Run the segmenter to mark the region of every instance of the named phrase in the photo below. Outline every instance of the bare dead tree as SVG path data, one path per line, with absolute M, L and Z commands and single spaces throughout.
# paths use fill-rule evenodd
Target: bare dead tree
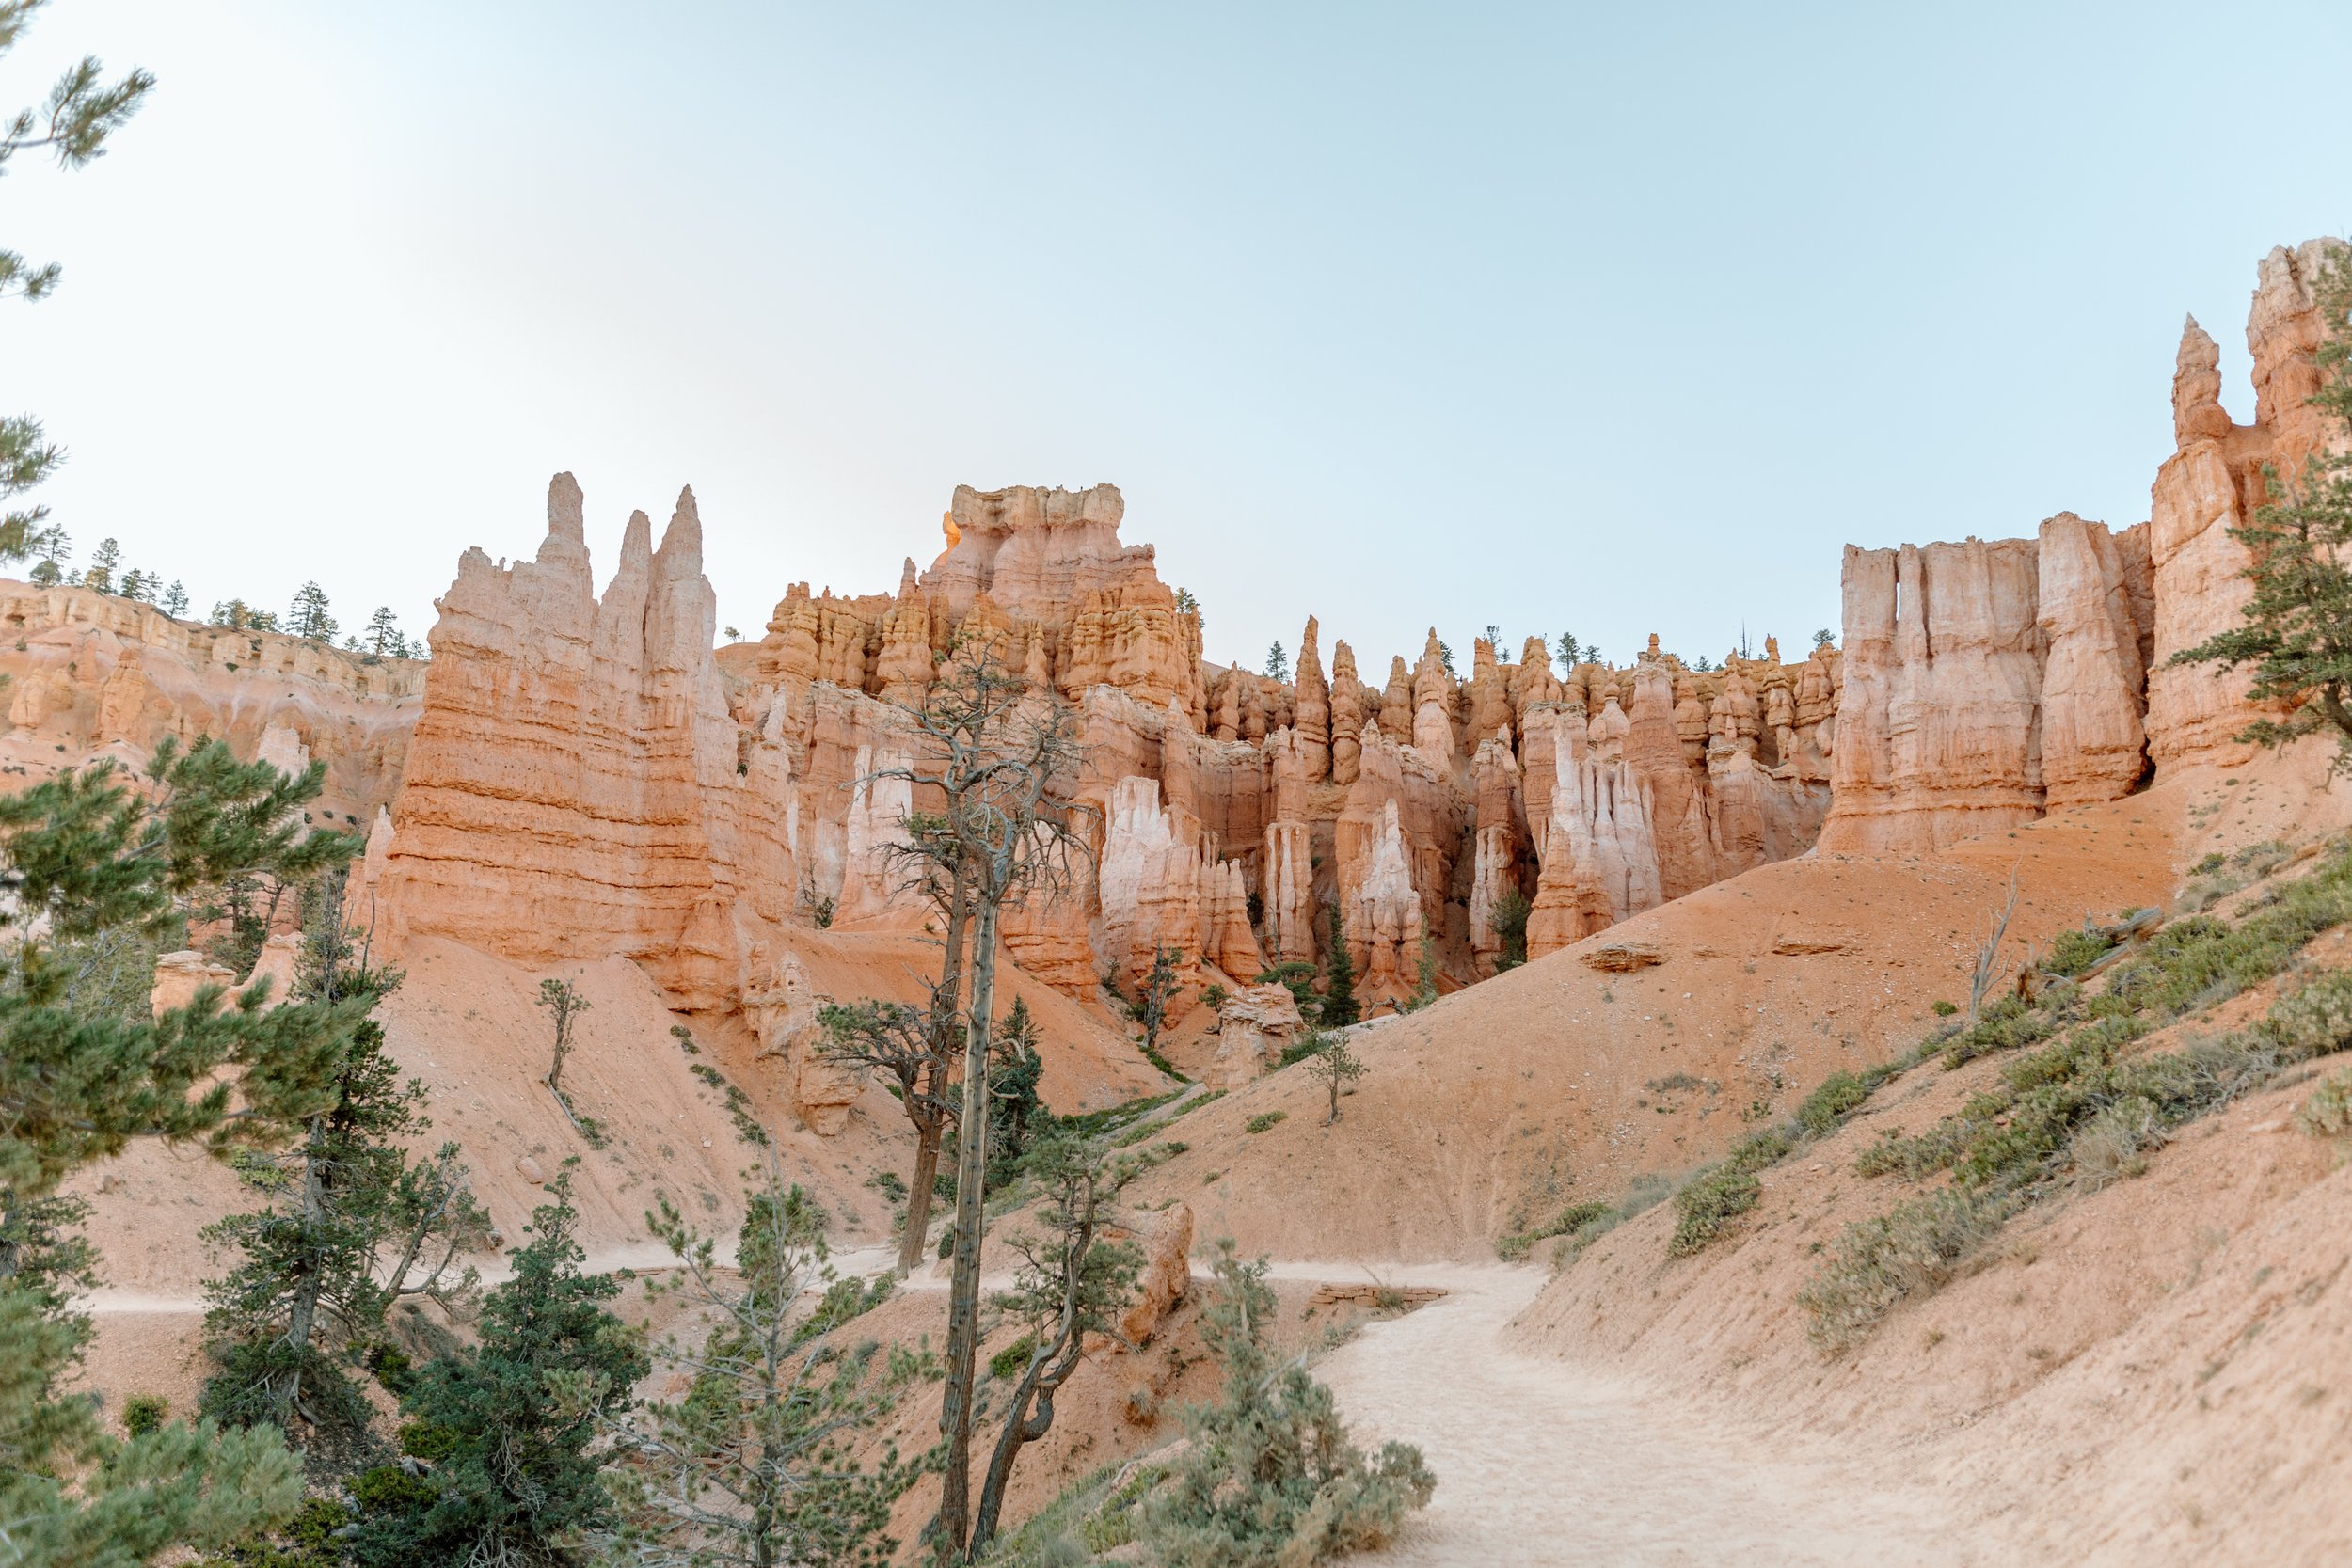
M 2006 903 L 1993 922 L 1985 939 L 1979 948 L 1972 974 L 1967 1017 L 1972 1023 L 1979 1016 L 1982 1002 L 1994 984 L 1999 973 L 1998 954 L 2017 905 L 2016 868 L 2014 863 L 2009 880 Z

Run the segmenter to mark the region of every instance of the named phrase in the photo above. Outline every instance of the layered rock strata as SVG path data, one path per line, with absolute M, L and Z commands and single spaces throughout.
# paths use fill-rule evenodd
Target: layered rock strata
M 2168 767 L 2242 760 L 2247 749 L 2233 739 L 2259 712 L 2245 697 L 2247 674 L 2208 665 L 2170 666 L 2171 656 L 2237 624 L 2249 593 L 2246 546 L 2232 532 L 2271 498 L 2264 471 L 2295 475 L 2328 435 L 2308 400 L 2319 384 L 2314 354 L 2326 331 L 2313 288 L 2334 242 L 2313 242 L 2295 250 L 2275 248 L 2261 265 L 2246 334 L 2254 363 L 2255 423 L 2235 425 L 2221 404 L 2217 345 L 2192 318 L 2185 325 L 2171 387 L 2174 451 L 2155 475 L 2150 520 L 2119 531 L 2061 512 L 2026 539 L 1847 550 L 1843 576 L 1845 651 L 1830 817 L 1820 841 L 1830 850 L 1920 851 L 2029 820 L 2057 806 L 2122 797 Z
M 1179 1017 L 1213 979 L 1236 991 L 1275 962 L 1327 962 L 1334 915 L 1371 997 L 1411 991 L 1426 962 L 1456 984 L 1490 971 L 1504 950 L 1493 915 L 1520 898 L 1538 904 L 1533 950 L 1807 844 L 1824 802 L 1836 656 L 1826 648 L 1794 668 L 1768 657 L 1698 670 L 1654 650 L 1629 671 L 1588 663 L 1558 674 L 1538 638 L 1513 662 L 1481 641 L 1464 680 L 1433 632 L 1412 667 L 1394 659 L 1386 688 L 1365 684 L 1344 641 L 1325 674 L 1320 626 L 1310 622 L 1293 682 L 1204 662 L 1199 608 L 1159 580 L 1151 547 L 1123 546 L 1117 489 L 958 491 L 943 523 L 946 546 L 927 572 L 909 562 L 894 594 L 847 598 L 792 584 L 757 644 L 712 652 L 713 596 L 700 568 L 700 519 L 686 494 L 658 550 L 644 515 L 631 517 L 612 579 L 599 597 L 591 579 L 579 488 L 558 475 L 538 555 L 505 565 L 470 550 L 442 601 L 404 791 L 360 879 L 402 937 L 443 935 L 534 967 L 617 953 L 644 961 L 687 1007 L 771 1007 L 776 981 L 754 958 L 785 923 L 914 930 L 930 913 L 906 887 L 905 820 L 920 805 L 922 750 L 909 721 L 949 647 L 984 647 L 1032 689 L 1073 705 L 1084 765 L 1067 782 L 1092 836 L 1079 874 L 1007 911 L 1004 942 L 1018 964 L 1074 996 L 1139 981 L 1162 947 L 1180 952 Z
M 136 768 L 166 739 L 222 738 L 241 759 L 265 758 L 291 771 L 322 760 L 327 770 L 316 815 L 355 831 L 392 800 L 404 775 L 409 737 L 422 707 L 424 662 L 361 655 L 304 639 L 179 621 L 142 602 L 84 589 L 0 581 L 0 673 L 7 676 L 0 765 L 36 777 L 105 754 Z

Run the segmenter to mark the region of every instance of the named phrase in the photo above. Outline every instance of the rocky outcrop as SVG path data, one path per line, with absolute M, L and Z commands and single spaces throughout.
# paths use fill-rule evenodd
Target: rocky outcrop
M 1190 1280 L 1189 1252 L 1196 1222 L 1189 1205 L 1179 1202 L 1161 1212 L 1148 1231 L 1139 1238 L 1146 1261 L 1137 1278 L 1136 1296 L 1122 1314 L 1119 1325 L 1119 1336 L 1130 1348 L 1147 1345 L 1168 1312 L 1187 1295 Z
M 0 581 L 0 673 L 8 676 L 0 763 L 34 778 L 105 754 L 137 767 L 167 737 L 185 744 L 205 736 L 221 738 L 242 759 L 264 758 L 292 772 L 316 760 L 326 764 L 325 788 L 313 815 L 356 829 L 393 799 L 403 776 L 410 736 L 421 710 L 425 664 L 419 660 L 380 658 L 277 633 L 245 631 L 176 620 L 151 605 L 89 590 Z
M 2208 665 L 2169 667 L 2170 656 L 2236 624 L 2251 587 L 2241 576 L 2249 558 L 2232 532 L 2270 499 L 2263 470 L 2269 464 L 2281 478 L 2295 476 L 2328 436 L 2318 413 L 2307 402 L 2319 384 L 2314 356 L 2326 326 L 2312 290 L 2337 241 L 2315 240 L 2296 248 L 2275 247 L 2260 265 L 2247 328 L 2256 402 L 2254 424 L 2236 426 L 2219 404 L 2218 348 L 2191 317 L 2185 325 L 2172 389 L 2176 452 L 2160 467 L 2152 491 L 2150 538 L 2154 604 L 2145 716 L 2151 758 L 2156 767 L 2201 760 L 2234 760 L 2245 753 L 2233 738 L 2259 712 L 2245 700 L 2246 674 Z
M 1835 729 L 1833 809 L 1820 843 L 1831 850 L 1923 850 L 2032 819 L 2050 807 L 2122 797 L 2169 767 L 2241 759 L 2247 750 L 2233 739 L 2260 711 L 2246 700 L 2247 674 L 2207 665 L 2169 666 L 2171 656 L 2237 624 L 2249 593 L 2246 547 L 2232 534 L 2269 498 L 2263 469 L 2294 473 L 2327 435 L 2308 399 L 2318 385 L 2313 355 L 2326 330 L 2312 289 L 2333 242 L 2313 242 L 2296 250 L 2276 249 L 2262 262 L 2247 329 L 2256 388 L 2256 422 L 2235 426 L 2221 404 L 2217 345 L 2192 318 L 2185 325 L 2170 392 L 2175 451 L 2155 475 L 2150 522 L 2116 531 L 2066 512 L 2043 521 L 2035 538 L 1846 551 L 1844 673 Z
M 769 921 L 788 918 L 796 879 L 742 879 L 748 770 L 738 770 L 743 741 L 725 703 L 712 653 L 714 597 L 702 571 L 700 523 L 691 491 L 683 492 L 659 550 L 643 512 L 630 516 L 615 574 L 600 599 L 592 586 L 580 489 L 567 473 L 550 483 L 548 533 L 535 559 L 501 565 L 478 549 L 466 552 L 430 638 L 434 655 L 379 893 L 395 939 L 443 935 L 533 968 L 617 953 L 640 960 L 689 1006 L 732 1006 L 740 983 L 736 906 Z
M 1282 1053 L 1303 1037 L 1306 1028 L 1293 993 L 1282 985 L 1248 986 L 1230 993 L 1217 1010 L 1219 1045 L 1205 1079 L 1211 1087 L 1234 1087 L 1252 1080 L 1279 1062 Z
M 981 649 L 1033 690 L 1073 705 L 1081 760 L 1069 783 L 1090 841 L 1070 878 L 1009 908 L 1002 934 L 1015 963 L 1076 998 L 1092 998 L 1106 975 L 1132 989 L 1163 947 L 1181 954 L 1179 1016 L 1212 976 L 1245 987 L 1273 962 L 1327 962 L 1335 915 L 1369 1001 L 1415 990 L 1424 958 L 1457 983 L 1491 971 L 1501 951 L 1492 917 L 1511 897 L 1549 890 L 1551 929 L 1586 928 L 1809 843 L 1835 715 L 1834 654 L 1785 670 L 1774 656 L 1714 671 L 1655 653 L 1629 671 L 1589 663 L 1557 675 L 1539 638 L 1513 663 L 1481 638 L 1464 680 L 1433 631 L 1412 668 L 1393 659 L 1384 689 L 1364 683 L 1344 642 L 1324 675 L 1320 626 L 1308 622 L 1294 682 L 1202 661 L 1198 608 L 1158 580 L 1152 549 L 1119 542 L 1123 507 L 1116 489 L 958 491 L 946 518 L 946 548 L 927 571 L 908 562 L 894 593 L 847 597 L 791 584 L 758 643 L 709 648 L 713 597 L 700 569 L 700 520 L 687 493 L 657 550 L 648 519 L 633 516 L 604 594 L 592 586 L 578 487 L 559 475 L 537 557 L 505 564 L 470 550 L 443 599 L 405 789 L 355 890 L 389 913 L 391 939 L 447 936 L 531 967 L 620 954 L 644 962 L 686 1008 L 771 1010 L 782 927 L 803 922 L 847 931 L 926 929 L 933 921 L 900 856 L 927 758 L 909 712 L 923 703 L 948 648 Z M 807 1106 L 834 1103 L 812 1081 Z

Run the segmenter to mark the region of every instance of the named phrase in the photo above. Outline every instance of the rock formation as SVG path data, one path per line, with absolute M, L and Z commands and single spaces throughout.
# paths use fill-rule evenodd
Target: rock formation
M 1218 1010 L 1219 1044 L 1206 1080 L 1212 1087 L 1232 1087 L 1248 1082 L 1279 1062 L 1282 1053 L 1305 1035 L 1305 1024 L 1292 991 L 1280 985 L 1245 987 L 1229 994 Z
M 424 662 L 375 657 L 278 633 L 239 630 L 176 620 L 151 605 L 87 589 L 0 582 L 0 671 L 8 680 L 0 736 L 0 763 L 35 778 L 103 754 L 137 767 L 167 736 L 184 744 L 205 736 L 223 739 L 241 759 L 265 758 L 291 771 L 318 759 L 327 768 L 316 816 L 356 829 L 391 801 L 403 779 L 410 733 L 421 711 Z
M 2245 699 L 2247 674 L 2206 665 L 2167 667 L 2170 656 L 2236 624 L 2248 594 L 2245 547 L 2230 533 L 2268 499 L 2263 467 L 2292 474 L 2326 436 L 2307 400 L 2318 383 L 2312 356 L 2325 329 L 2312 289 L 2333 241 L 2274 250 L 2262 261 L 2247 330 L 2257 396 L 2255 423 L 2235 426 L 2221 406 L 2217 346 L 2192 318 L 2185 324 L 2171 388 L 2175 451 L 2156 473 L 2150 521 L 2117 531 L 2065 512 L 2043 521 L 2035 538 L 1847 551 L 1844 574 L 1845 660 L 1836 724 L 1833 808 L 1820 842 L 1831 850 L 1924 850 L 2035 818 L 2049 807 L 2122 797 L 2160 769 L 2189 763 L 2237 761 L 2246 751 L 2233 739 L 2258 712 Z
M 945 519 L 946 548 L 927 571 L 907 563 L 895 593 L 847 598 L 789 585 L 759 642 L 713 653 L 698 516 L 688 492 L 657 551 L 648 520 L 633 515 L 602 597 L 591 582 L 579 488 L 558 475 L 538 556 L 504 565 L 470 550 L 442 601 L 405 787 L 358 881 L 389 914 L 392 939 L 443 935 L 532 967 L 619 954 L 643 961 L 687 1008 L 766 1008 L 782 926 L 914 931 L 931 920 L 898 858 L 923 758 L 909 720 L 949 645 L 986 647 L 1006 670 L 1073 705 L 1084 762 L 1070 786 L 1089 816 L 1092 853 L 1074 884 L 1034 895 L 1006 913 L 1006 949 L 1027 971 L 1083 999 L 1109 976 L 1131 990 L 1163 946 L 1182 953 L 1179 1017 L 1210 979 L 1239 990 L 1273 962 L 1327 960 L 1334 909 L 1370 1000 L 1414 989 L 1424 952 L 1457 982 L 1490 972 L 1501 951 L 1492 918 L 1506 891 L 1538 894 L 1537 949 L 1756 863 L 1804 849 L 1819 821 L 1836 688 L 1834 653 L 1789 671 L 1772 657 L 1697 670 L 1656 650 L 1629 672 L 1582 664 L 1561 679 L 1537 638 L 1515 665 L 1482 638 L 1463 680 L 1433 630 L 1412 669 L 1394 659 L 1385 690 L 1365 685 L 1344 642 L 1324 676 L 1319 625 L 1308 623 L 1294 683 L 1202 661 L 1199 610 L 1159 581 L 1150 547 L 1122 546 L 1117 489 L 958 491 Z

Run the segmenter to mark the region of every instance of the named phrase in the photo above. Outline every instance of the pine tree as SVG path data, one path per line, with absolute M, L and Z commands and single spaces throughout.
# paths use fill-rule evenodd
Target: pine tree
M 827 1034 L 817 1049 L 823 1059 L 859 1072 L 877 1071 L 887 1077 L 916 1137 L 897 1273 L 903 1278 L 920 1261 L 946 1132 L 961 1111 L 948 1088 L 961 1054 L 961 1028 L 941 1026 L 934 987 L 934 1006 L 927 1009 L 873 998 L 848 1005 L 825 1004 L 818 1015 Z
M 225 1276 L 206 1283 L 213 1354 L 223 1370 L 206 1385 L 199 1409 L 231 1425 L 271 1424 L 291 1435 L 306 1432 L 314 1455 L 353 1451 L 369 1426 L 370 1408 L 347 1370 L 350 1354 L 382 1329 L 389 1308 L 403 1297 L 423 1294 L 456 1311 L 470 1298 L 475 1275 L 470 1266 L 452 1275 L 457 1253 L 483 1245 L 491 1231 L 487 1217 L 473 1198 L 454 1143 L 428 1156 L 412 1156 L 407 1146 L 428 1126 L 421 1083 L 403 1079 L 387 1052 L 382 1027 L 371 1019 L 357 1029 L 329 1077 L 334 1098 L 290 1148 L 246 1161 L 242 1174 L 272 1199 L 261 1212 L 230 1216 L 206 1229 L 205 1241 L 242 1259 Z M 398 986 L 400 973 L 369 967 L 364 950 L 341 929 L 342 880 L 337 877 L 316 891 L 301 991 L 306 997 L 375 1002 Z
M 985 643 L 974 642 L 939 656 L 937 675 L 908 718 L 919 758 L 874 776 L 908 780 L 940 805 L 907 818 L 907 837 L 891 854 L 905 882 L 950 911 L 949 951 L 960 950 L 963 931 L 955 911 L 967 911 L 971 922 L 970 1002 L 965 1010 L 946 1363 L 942 1405 L 942 1484 L 939 1510 L 924 1534 L 936 1551 L 963 1553 L 970 1529 L 970 1446 L 976 1413 L 980 1268 L 994 995 L 1002 911 L 1008 902 L 1066 895 L 1074 856 L 1083 853 L 1071 821 L 1077 808 L 1067 792 L 1080 762 L 1072 708 L 1050 693 L 1031 693 L 1021 677 L 1000 665 Z
M 1279 1358 L 1264 1341 L 1278 1307 L 1263 1259 L 1244 1265 L 1230 1239 L 1220 1242 L 1216 1292 L 1202 1313 L 1201 1335 L 1225 1370 L 1222 1399 L 1187 1416 L 1190 1442 L 1167 1487 L 1143 1512 L 1150 1560 L 1168 1568 L 1300 1568 L 1384 1544 L 1408 1512 L 1425 1507 L 1438 1484 L 1418 1449 L 1392 1440 L 1369 1458 L 1349 1440 L 1330 1390 L 1310 1374 L 1303 1358 Z
M 1327 988 L 1320 1005 L 1319 1022 L 1331 1027 L 1343 1027 L 1359 1022 L 1360 1005 L 1354 991 L 1355 970 L 1338 906 L 1334 903 L 1328 907 L 1330 944 L 1327 972 Z
M 893 1503 L 917 1474 L 887 1444 L 870 1471 L 859 1452 L 920 1362 L 896 1353 L 879 1373 L 872 1342 L 845 1352 L 834 1339 L 839 1325 L 887 1295 L 834 1278 L 824 1241 L 826 1214 L 798 1185 L 786 1186 L 772 1160 L 748 1203 L 732 1279 L 718 1268 L 715 1249 L 664 1195 L 647 1227 L 679 1261 L 675 1281 L 648 1291 L 676 1297 L 718 1326 L 698 1344 L 674 1338 L 661 1346 L 658 1359 L 689 1379 L 682 1397 L 651 1404 L 620 1427 L 627 1462 L 612 1471 L 620 1521 L 612 1560 L 649 1568 L 701 1568 L 721 1563 L 755 1567 L 887 1562 L 896 1544 L 884 1535 Z M 814 1313 L 796 1305 L 804 1293 L 831 1285 Z
M 135 793 L 107 762 L 66 772 L 0 802 L 0 877 L 25 931 L 0 958 L 0 1508 L 10 1562 L 139 1563 L 176 1544 L 210 1548 L 288 1517 L 299 1500 L 298 1472 L 277 1434 L 168 1424 L 122 1445 L 106 1438 L 86 1396 L 65 1391 L 90 1329 L 68 1300 L 95 1259 L 72 1230 L 79 1211 L 56 1192 L 76 1169 L 119 1151 L 134 1136 L 209 1140 L 216 1150 L 273 1139 L 324 1107 L 326 1074 L 363 1020 L 365 1007 L 328 1002 L 223 1008 L 220 990 L 208 987 L 183 1007 L 151 1017 L 135 977 L 201 890 L 238 871 L 300 879 L 350 857 L 358 844 L 336 833 L 304 833 L 301 808 L 319 794 L 323 767 L 292 781 L 265 765 L 239 763 L 215 740 L 183 751 L 167 739 Z
M 1824 627 L 1816 630 L 1812 638 L 1813 645 L 1817 648 L 1828 648 L 1834 646 L 1836 640 L 1835 633 Z
M 295 595 L 284 626 L 289 634 L 316 641 L 331 644 L 339 626 L 329 612 L 329 601 L 324 591 L 315 580 L 305 583 Z
M 1327 1084 L 1329 1094 L 1329 1107 L 1325 1125 L 1334 1125 L 1341 1116 L 1340 1098 L 1346 1085 L 1365 1075 L 1369 1068 L 1349 1051 L 1344 1035 L 1331 1034 L 1320 1037 L 1320 1042 L 1307 1059 L 1308 1075 Z
M 1039 1229 L 1009 1236 L 1006 1247 L 1023 1260 L 1011 1290 L 994 1298 L 999 1310 L 1025 1326 L 1027 1354 L 1011 1378 L 998 1435 L 986 1472 L 968 1551 L 978 1560 L 995 1535 L 1007 1486 L 1022 1449 L 1046 1436 L 1054 1423 L 1056 1396 L 1081 1365 L 1087 1337 L 1111 1333 L 1144 1260 L 1138 1248 L 1104 1237 L 1118 1218 L 1117 1202 L 1125 1185 L 1142 1171 L 1140 1162 L 1119 1153 L 1104 1140 L 1059 1131 L 1040 1141 L 1027 1162 L 1027 1175 L 1041 1196 L 1034 1214 Z
M 395 1467 L 360 1478 L 363 1510 L 346 1546 L 358 1568 L 415 1568 L 443 1563 L 560 1565 L 579 1560 L 570 1544 L 580 1533 L 609 1528 L 615 1520 L 600 1474 L 599 1436 L 630 1402 L 632 1387 L 651 1368 L 640 1337 L 605 1307 L 621 1290 L 610 1275 L 585 1275 L 571 1189 L 573 1162 L 568 1162 L 532 1217 L 532 1241 L 510 1253 L 514 1276 L 485 1295 L 477 1347 L 438 1356 L 424 1367 L 403 1404 L 413 1424 L 404 1431 L 404 1445 L 431 1464 L 425 1476 L 410 1479 Z
M 397 628 L 396 618 L 389 607 L 379 607 L 371 616 L 366 626 L 362 647 L 380 657 L 404 657 L 405 641 Z
M 146 574 L 135 567 L 123 574 L 118 590 L 122 597 L 134 600 L 145 600 L 150 594 Z
M 1143 1029 L 1142 1046 L 1147 1058 L 1156 1057 L 1159 1034 L 1165 1025 L 1168 1005 L 1184 990 L 1179 983 L 1182 950 L 1155 945 L 1152 964 L 1141 981 L 1134 1007 L 1135 1017 Z
M 1038 1094 L 1044 1066 L 1038 1046 L 1041 1032 L 1025 1000 L 1019 997 L 1001 1022 L 993 1048 L 997 1057 L 991 1075 L 991 1124 L 988 1148 L 986 1187 L 993 1193 L 1009 1181 L 1035 1138 L 1051 1132 L 1057 1120 Z
M 116 590 L 114 569 L 119 562 L 120 553 L 119 544 L 113 537 L 104 538 L 93 553 L 90 563 L 83 575 L 82 586 L 101 593 L 111 594 Z
M 189 607 L 188 594 L 181 582 L 175 579 L 164 593 L 160 606 L 167 614 L 175 619 L 185 619 Z
M 1264 674 L 1278 681 L 1287 682 L 1290 677 L 1288 657 L 1282 643 L 1278 640 L 1270 647 L 1264 662 Z

